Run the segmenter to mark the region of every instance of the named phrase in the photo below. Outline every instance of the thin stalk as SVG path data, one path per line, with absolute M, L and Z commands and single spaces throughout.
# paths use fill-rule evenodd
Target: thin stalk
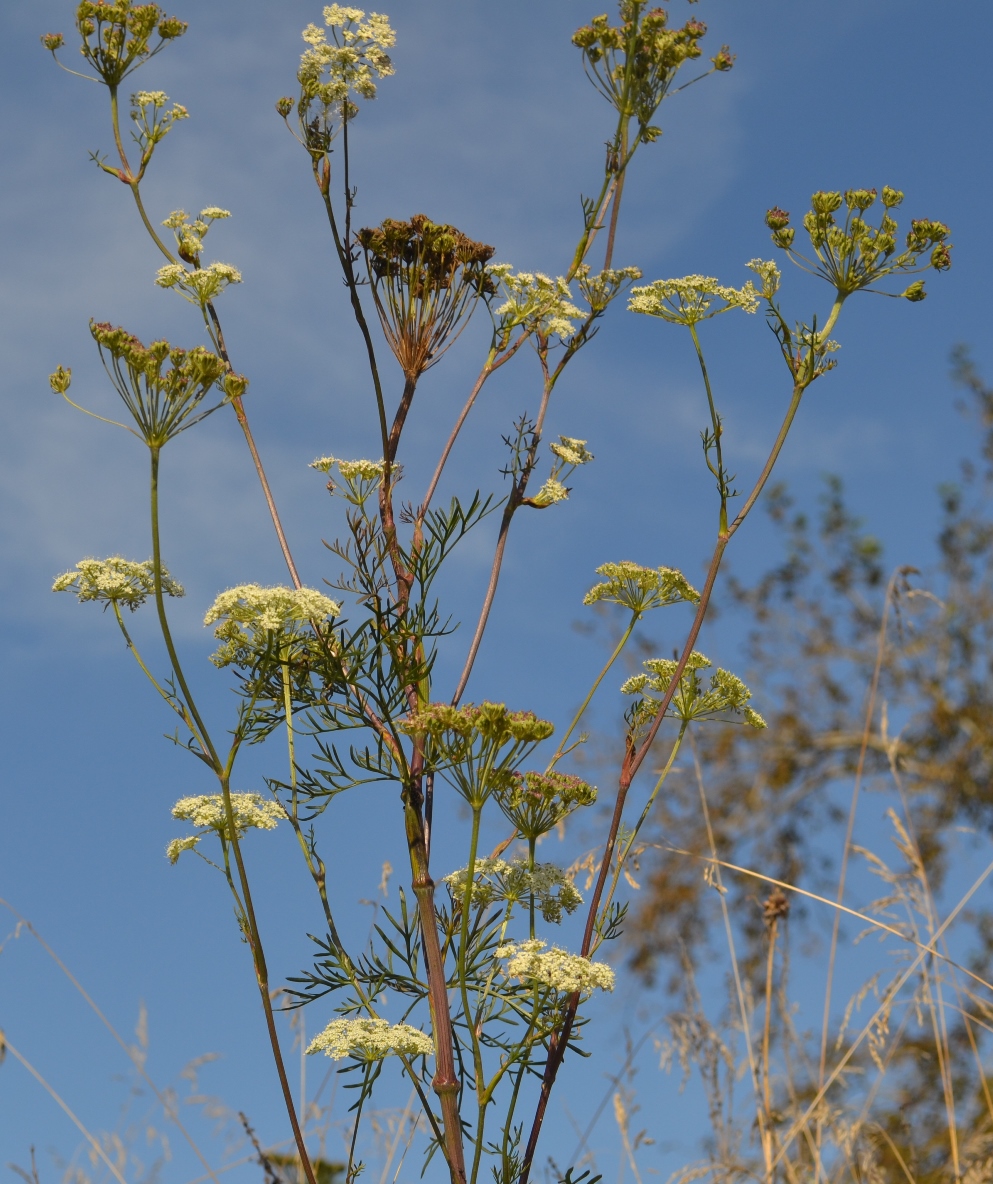
M 580 707 L 573 718 L 558 747 L 545 770 L 546 775 L 551 772 L 563 755 L 569 739 L 575 730 L 604 678 L 625 647 L 641 615 L 639 611 L 634 611 L 630 622 L 608 660 L 593 684 Z
M 629 120 L 622 116 L 620 134 L 619 159 L 624 162 L 615 177 L 610 222 L 604 260 L 604 269 L 610 269 L 613 255 L 620 207 L 626 174 L 627 161 L 631 158 L 628 152 Z
M 197 730 L 194 734 L 209 756 L 221 787 L 225 813 L 225 827 L 235 857 L 247 927 L 247 932 L 271 1046 L 292 1131 L 309 1184 L 317 1184 L 299 1125 L 280 1047 L 272 1009 L 265 958 L 241 850 L 230 791 L 230 769 L 222 763 L 199 713 L 180 664 L 169 626 L 164 604 L 158 506 L 159 447 L 150 447 L 151 465 L 150 498 L 154 588 L 159 623 L 173 670 Z
M 718 490 L 720 498 L 720 522 L 719 529 L 722 533 L 727 530 L 727 505 L 728 493 L 725 481 L 721 442 L 722 426 L 720 418 L 717 412 L 707 369 L 696 326 L 693 322 L 689 327 L 705 386 L 712 427 L 717 465 Z
M 762 1052 L 762 1071 L 764 1114 L 764 1141 L 769 1142 L 771 1138 L 771 1123 L 772 1107 L 770 1069 L 770 1054 L 771 1022 L 775 953 L 778 927 L 778 917 L 773 917 L 770 926 L 766 973 L 765 1000 Z M 771 1158 L 771 1145 L 766 1151 L 767 1164 Z

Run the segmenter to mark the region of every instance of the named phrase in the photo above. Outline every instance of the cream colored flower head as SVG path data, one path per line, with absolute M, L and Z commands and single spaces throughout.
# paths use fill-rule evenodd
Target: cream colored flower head
M 407 1024 L 390 1025 L 385 1019 L 364 1018 L 360 1019 L 338 1019 L 331 1021 L 306 1049 L 308 1056 L 322 1051 L 333 1060 L 340 1060 L 348 1056 L 364 1061 L 378 1061 L 390 1055 L 413 1057 L 432 1055 L 434 1051 L 433 1041 L 429 1035 Z
M 513 273 L 510 264 L 496 264 L 487 268 L 489 275 L 502 286 L 507 299 L 492 312 L 499 332 L 505 333 L 519 327 L 544 339 L 555 337 L 566 340 L 576 332 L 573 321 L 586 315 L 573 302 L 568 282 L 563 277 L 553 278 L 541 273 Z
M 152 561 L 136 562 L 114 556 L 104 560 L 87 558 L 78 562 L 75 568 L 57 577 L 52 586 L 53 591 L 74 591 L 80 603 L 94 601 L 125 606 L 133 613 L 154 591 L 154 567 Z M 171 578 L 167 570 L 161 567 L 161 583 L 163 594 L 179 598 L 185 594 L 181 585 Z
M 767 726 L 763 717 L 748 705 L 753 694 L 740 678 L 725 669 L 718 669 L 709 679 L 709 686 L 705 686 L 698 672 L 712 666 L 709 658 L 694 650 L 688 659 L 668 713 L 686 722 L 702 719 L 718 719 L 739 716 L 747 726 L 761 730 Z M 632 676 L 621 685 L 622 693 L 643 696 L 634 709 L 635 722 L 654 715 L 678 668 L 676 659 L 649 659 L 642 664 L 649 673 Z
M 226 839 L 230 838 L 223 796 L 219 794 L 191 796 L 180 799 L 172 809 L 172 817 L 187 821 L 199 828 L 199 833 L 174 840 L 168 844 L 166 855 L 173 865 L 184 851 L 193 850 L 206 834 L 216 833 Z M 239 838 L 249 829 L 272 830 L 287 815 L 280 803 L 264 798 L 259 793 L 231 793 L 231 801 L 236 830 Z
M 231 265 L 215 261 L 204 268 L 189 269 L 180 264 L 169 264 L 157 270 L 155 282 L 157 286 L 167 289 L 175 289 L 190 303 L 202 307 L 217 297 L 230 285 L 242 283 L 242 276 L 239 270 Z
M 587 996 L 597 989 L 612 992 L 615 979 L 614 972 L 609 965 L 571 954 L 557 947 L 546 950 L 546 943 L 537 939 L 521 943 L 511 943 L 497 948 L 496 957 L 508 961 L 503 973 L 508 977 L 533 982 L 550 987 L 558 992 L 569 994 L 576 992 Z
M 346 488 L 340 491 L 347 500 L 360 508 L 382 482 L 385 466 L 384 461 L 363 459 L 350 461 L 328 456 L 316 458 L 309 466 L 328 475 L 335 465 Z M 394 464 L 391 468 L 394 481 L 398 478 L 401 466 Z M 327 487 L 334 494 L 340 487 L 331 481 Z
M 395 45 L 396 36 L 385 14 L 370 13 L 367 20 L 365 10 L 335 4 L 324 8 L 325 26 L 332 31 L 330 42 L 324 29 L 310 23 L 301 34 L 308 47 L 301 56 L 298 78 L 302 92 L 301 112 L 312 102 L 320 103 L 325 108 L 325 117 L 357 97 L 373 100 L 377 92 L 376 79 L 392 76 L 394 69 L 387 50 Z
M 549 447 L 553 454 L 567 465 L 576 466 L 585 464 L 595 460 L 594 455 L 586 449 L 587 441 L 560 435 L 558 443 L 552 443 Z
M 756 313 L 759 304 L 758 293 L 750 280 L 740 289 L 721 285 L 715 277 L 692 275 L 677 279 L 659 280 L 645 286 L 632 288 L 628 306 L 630 311 L 659 317 L 670 322 L 689 326 L 737 307 L 747 313 Z
M 597 574 L 606 577 L 604 582 L 594 586 L 584 597 L 583 604 L 589 606 L 602 601 L 614 602 L 640 614 L 655 608 L 682 602 L 698 603 L 700 595 L 678 569 L 665 567 L 647 568 L 629 561 L 606 563 L 596 569 Z
M 533 498 L 529 499 L 531 504 L 536 507 L 544 508 L 568 499 L 569 491 L 563 483 L 556 479 L 550 477 L 537 492 Z
M 477 860 L 474 869 L 474 879 L 470 896 L 470 907 L 481 908 L 495 903 L 528 904 L 532 895 L 546 922 L 560 924 L 564 913 L 572 914 L 584 901 L 566 870 L 552 863 L 536 863 L 533 870 L 529 869 L 527 859 L 522 857 L 509 862 L 500 859 L 486 858 Z M 453 900 L 461 905 L 465 894 L 468 869 L 464 867 L 444 877 L 444 882 L 449 885 Z
M 767 299 L 771 299 L 778 291 L 781 280 L 781 271 L 773 261 L 766 261 L 756 258 L 748 262 L 746 266 L 757 274 L 761 280 L 761 295 Z
M 205 626 L 219 622 L 214 635 L 223 643 L 210 660 L 220 667 L 230 664 L 247 665 L 274 646 L 279 648 L 311 622 L 319 623 L 339 615 L 341 606 L 318 591 L 306 588 L 295 589 L 283 586 L 267 587 L 251 584 L 236 587 L 220 594 L 208 610 L 204 619 Z

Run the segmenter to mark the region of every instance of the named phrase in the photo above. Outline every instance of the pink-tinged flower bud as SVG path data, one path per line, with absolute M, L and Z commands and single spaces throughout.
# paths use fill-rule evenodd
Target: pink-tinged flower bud
M 949 270 L 952 264 L 949 247 L 943 243 L 939 243 L 932 252 L 930 259 L 931 266 L 938 271 Z
M 789 224 L 790 216 L 789 212 L 785 211 L 778 207 L 774 207 L 767 211 L 765 218 L 766 224 L 771 230 L 776 231 L 786 228 Z
M 690 19 L 684 26 L 684 30 L 687 35 L 692 38 L 699 38 L 704 36 L 707 31 L 707 25 L 702 21 L 695 19 Z
M 41 37 L 41 42 L 46 49 L 53 52 L 63 47 L 64 43 L 64 36 L 60 33 L 46 34 Z
M 725 72 L 733 68 L 736 55 L 731 53 L 729 46 L 723 45 L 719 53 L 710 59 L 717 71 Z

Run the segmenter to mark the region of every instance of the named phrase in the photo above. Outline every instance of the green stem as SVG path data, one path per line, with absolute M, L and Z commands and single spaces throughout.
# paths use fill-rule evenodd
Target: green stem
M 594 682 L 587 695 L 574 717 L 549 763 L 545 771 L 546 775 L 551 772 L 564 753 L 567 743 L 580 721 L 601 683 L 625 647 L 641 615 L 639 611 L 635 611 L 629 624 L 607 662 Z
M 154 589 L 159 622 L 171 665 L 187 706 L 199 732 L 194 734 L 205 748 L 220 783 L 225 813 L 225 827 L 235 858 L 247 927 L 248 938 L 271 1046 L 293 1135 L 309 1184 L 318 1184 L 306 1150 L 282 1056 L 272 1008 L 266 962 L 239 840 L 230 789 L 230 769 L 222 763 L 198 711 L 179 662 L 165 610 L 162 581 L 158 488 L 160 448 L 153 445 L 150 449 L 151 465 L 150 494 Z
M 706 391 L 712 426 L 717 466 L 716 474 L 720 499 L 720 513 L 719 532 L 723 534 L 728 528 L 727 509 L 728 492 L 723 464 L 721 439 L 722 433 L 722 424 L 716 408 L 705 360 L 695 323 L 690 322 L 689 327 L 698 359 Z

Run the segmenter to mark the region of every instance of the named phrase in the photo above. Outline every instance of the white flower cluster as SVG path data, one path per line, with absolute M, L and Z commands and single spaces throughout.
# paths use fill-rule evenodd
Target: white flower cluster
M 220 262 L 213 262 L 205 268 L 197 268 L 190 270 L 179 264 L 169 264 L 159 269 L 156 275 L 155 284 L 163 288 L 176 288 L 184 298 L 193 304 L 203 307 L 214 299 L 230 285 L 242 282 L 242 276 L 236 267 Z
M 165 137 L 175 122 L 189 117 L 188 109 L 175 102 L 168 112 L 165 107 L 169 100 L 167 94 L 162 91 L 139 91 L 131 96 L 131 119 L 138 126 L 135 135 L 143 154 Z M 146 164 L 148 157 L 143 157 Z
M 574 304 L 568 282 L 562 276 L 555 279 L 541 273 L 520 272 L 514 276 L 511 264 L 495 264 L 487 268 L 488 274 L 502 286 L 508 299 L 493 311 L 500 331 L 506 332 L 518 326 L 546 338 L 556 336 L 564 340 L 572 336 L 575 330 L 573 319 L 586 315 Z
M 394 69 L 387 50 L 395 44 L 396 37 L 387 16 L 371 12 L 367 20 L 364 10 L 334 4 L 324 8 L 325 25 L 332 29 L 333 43 L 329 43 L 324 29 L 310 23 L 301 35 L 309 47 L 302 55 L 298 76 L 305 98 L 321 102 L 327 108 L 348 102 L 353 94 L 369 100 L 376 97 L 376 79 L 392 76 Z
M 78 562 L 75 569 L 66 572 L 57 577 L 52 586 L 53 591 L 74 591 L 80 602 L 95 601 L 121 604 L 134 612 L 154 591 L 154 569 L 152 561 L 137 562 L 114 556 L 104 560 L 87 558 Z M 171 578 L 164 566 L 161 570 L 162 591 L 169 596 L 180 597 L 185 594 L 181 585 Z
M 248 583 L 220 593 L 204 616 L 204 625 L 221 622 L 215 630 L 215 637 L 225 642 L 210 659 L 218 666 L 246 662 L 252 654 L 266 649 L 274 635 L 294 635 L 303 623 L 336 617 L 340 612 L 341 605 L 313 589 L 305 588 L 296 589 L 283 586 L 265 587 Z
M 375 1061 L 390 1055 L 401 1055 L 412 1057 L 432 1055 L 434 1051 L 433 1041 L 429 1035 L 407 1024 L 391 1025 L 384 1019 L 338 1019 L 330 1022 L 306 1049 L 308 1055 L 323 1052 L 336 1061 L 350 1055 L 360 1060 Z
M 539 508 L 543 508 L 568 499 L 569 491 L 564 484 L 555 478 L 550 477 L 530 500 L 531 504 Z
M 612 968 L 604 963 L 594 962 L 579 955 L 573 955 L 557 947 L 546 950 L 546 943 L 537 939 L 521 943 L 511 943 L 497 948 L 496 957 L 507 960 L 505 974 L 510 977 L 537 982 L 563 993 L 579 992 L 585 994 L 597 989 L 613 991 L 615 977 Z
M 382 480 L 385 465 L 383 460 L 376 461 L 364 459 L 351 461 L 343 460 L 330 456 L 316 458 L 309 466 L 327 475 L 335 464 L 348 489 L 344 492 L 345 499 L 358 506 L 362 506 L 374 489 L 378 488 Z M 332 493 L 338 488 L 333 481 L 327 486 Z M 395 473 L 401 467 L 393 464 L 392 468 Z
M 193 795 L 180 799 L 172 809 L 172 816 L 177 819 L 189 821 L 201 829 L 198 834 L 173 840 L 167 846 L 166 853 L 170 863 L 175 864 L 182 852 L 193 849 L 206 834 L 213 832 L 228 837 L 223 795 Z M 269 830 L 274 829 L 280 820 L 286 817 L 283 807 L 277 802 L 267 799 L 256 793 L 232 793 L 231 798 L 236 830 L 240 838 L 250 828 Z
M 746 266 L 757 274 L 762 281 L 761 293 L 766 299 L 770 299 L 775 295 L 779 288 L 781 280 L 781 271 L 773 261 L 766 261 L 756 258 L 748 262 Z
M 483 907 L 500 902 L 512 903 L 528 902 L 532 893 L 546 923 L 561 923 L 563 912 L 571 915 L 582 902 L 582 898 L 566 871 L 552 863 L 536 863 L 533 871 L 529 870 L 526 859 L 522 858 L 508 862 L 498 858 L 485 858 L 476 861 L 474 878 L 470 899 L 472 907 Z M 449 885 L 454 899 L 461 901 L 464 896 L 468 869 L 464 867 L 444 877 L 444 882 Z
M 584 597 L 583 604 L 589 606 L 604 600 L 616 603 L 640 613 L 656 608 L 685 601 L 697 604 L 701 595 L 685 578 L 680 570 L 667 567 L 647 568 L 630 561 L 616 563 L 606 563 L 596 569 L 598 574 L 606 577 L 605 581 L 594 586 Z
M 596 458 L 585 448 L 587 441 L 569 437 L 559 436 L 559 443 L 553 443 L 549 446 L 552 453 L 567 465 L 576 466 L 588 463 Z
M 690 325 L 738 307 L 747 313 L 756 313 L 759 304 L 758 293 L 750 280 L 740 289 L 721 285 L 716 278 L 697 275 L 691 275 L 682 278 L 656 281 L 646 286 L 632 288 L 628 306 L 630 311 L 655 316 L 676 324 Z

